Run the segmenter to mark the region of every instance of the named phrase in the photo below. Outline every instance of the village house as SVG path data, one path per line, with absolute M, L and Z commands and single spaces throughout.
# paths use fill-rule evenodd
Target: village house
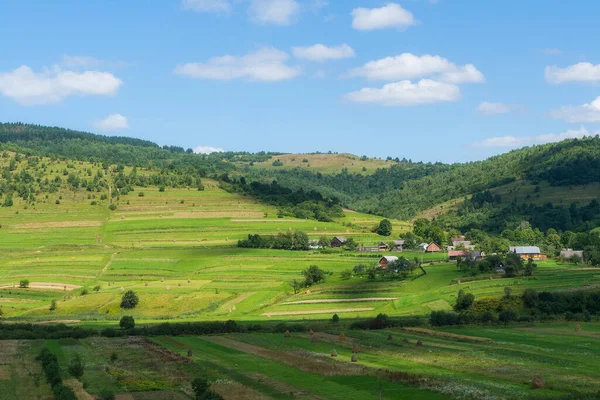
M 432 243 L 427 244 L 424 251 L 427 252 L 440 252 L 441 250 L 440 246 L 436 243 L 434 242 L 430 242 Z
M 448 250 L 474 250 L 475 248 L 471 241 L 467 240 L 464 240 L 464 237 L 458 241 L 456 237 L 451 240 L 452 245 L 448 247 Z
M 331 241 L 331 246 L 332 248 L 336 248 L 343 247 L 344 246 L 346 242 L 346 238 L 342 236 L 335 236 Z
M 581 250 L 575 250 L 568 248 L 563 248 L 560 253 L 560 257 L 566 259 L 570 259 L 575 256 L 582 260 L 584 259 L 584 252 Z
M 386 243 L 382 242 L 381 241 L 378 245 L 379 250 L 382 251 L 388 251 L 388 245 Z
M 424 242 L 419 244 L 419 249 L 423 251 L 426 251 L 427 247 L 428 247 L 428 243 L 427 243 Z
M 538 246 L 510 246 L 509 251 L 520 256 L 523 260 L 531 259 L 535 260 L 546 259 L 546 255 L 542 254 Z
M 398 260 L 398 257 L 394 256 L 383 256 L 379 261 L 379 268 L 386 269 L 388 264 L 390 264 L 390 263 Z
M 391 250 L 391 251 L 398 252 L 402 252 L 404 249 L 404 245 L 405 241 L 403 240 L 394 240 L 393 242 L 394 246 Z
M 485 256 L 481 251 L 477 250 L 448 250 L 448 260 L 455 261 L 459 259 L 468 259 L 473 262 L 477 261 Z

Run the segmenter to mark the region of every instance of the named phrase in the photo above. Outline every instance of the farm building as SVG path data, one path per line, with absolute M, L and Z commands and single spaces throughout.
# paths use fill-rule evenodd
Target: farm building
M 364 246 L 362 247 L 358 247 L 357 250 L 359 252 L 379 252 L 380 250 L 379 246 Z
M 432 242 L 428 244 L 427 245 L 425 248 L 425 252 L 438 252 L 441 250 L 440 246 L 436 243 L 434 242 Z
M 387 265 L 390 263 L 398 260 L 398 257 L 394 256 L 383 256 L 379 261 L 379 267 L 383 269 L 387 268 Z
M 584 259 L 584 252 L 581 250 L 575 250 L 568 248 L 564 248 L 566 249 L 562 249 L 560 253 L 560 257 L 567 259 L 569 259 L 575 256 L 582 260 Z
M 405 241 L 403 240 L 394 240 L 393 243 L 394 244 L 394 248 L 391 249 L 391 251 L 402 252 L 404 248 L 404 245 Z
M 468 259 L 469 259 L 474 262 L 480 259 L 484 256 L 482 252 L 478 250 L 449 250 L 448 252 L 448 256 L 449 260 Z
M 461 249 L 468 250 L 474 250 L 475 248 L 471 241 L 467 240 L 456 240 L 452 239 L 452 245 L 448 247 L 448 250 L 456 250 Z
M 427 243 L 424 242 L 419 244 L 419 249 L 424 250 L 422 251 L 426 251 L 427 247 L 428 247 L 428 243 Z
M 532 259 L 537 260 L 546 258 L 546 254 L 542 254 L 538 246 L 510 246 L 509 251 L 518 255 L 523 259 Z
M 386 243 L 382 242 L 381 241 L 378 245 L 379 250 L 382 251 L 387 251 L 388 249 L 388 245 Z
M 341 236 L 335 236 L 331 241 L 331 247 L 336 248 L 337 248 L 341 247 L 345 245 L 347 239 L 345 237 Z

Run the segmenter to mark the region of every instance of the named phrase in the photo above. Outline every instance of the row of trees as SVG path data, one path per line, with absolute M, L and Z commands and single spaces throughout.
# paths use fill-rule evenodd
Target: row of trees
M 262 248 L 273 249 L 296 250 L 309 250 L 309 239 L 307 233 L 300 231 L 295 231 L 294 233 L 288 232 L 278 234 L 274 236 L 262 236 L 258 234 L 249 234 L 247 239 L 238 240 L 238 247 L 243 248 Z

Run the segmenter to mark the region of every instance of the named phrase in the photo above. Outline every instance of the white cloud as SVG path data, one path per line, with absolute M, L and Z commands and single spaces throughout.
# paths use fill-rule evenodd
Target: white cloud
M 486 115 L 493 115 L 509 113 L 513 107 L 510 105 L 502 103 L 497 103 L 484 101 L 477 106 L 476 111 L 481 114 Z
M 475 66 L 471 64 L 466 64 L 468 65 L 452 68 L 448 71 L 441 74 L 438 79 L 445 82 L 457 84 L 466 83 L 481 83 L 485 82 L 485 77 Z
M 588 62 L 581 62 L 564 68 L 561 68 L 555 65 L 553 66 L 547 66 L 545 69 L 545 75 L 546 81 L 552 84 L 559 84 L 569 82 L 600 82 L 600 64 L 594 65 Z
M 579 130 L 569 130 L 565 132 L 556 134 L 546 134 L 535 136 L 527 136 L 519 137 L 511 136 L 495 137 L 486 139 L 482 141 L 473 143 L 472 147 L 489 148 L 496 148 L 500 147 L 505 148 L 513 148 L 561 141 L 565 139 L 580 138 L 591 135 L 583 125 Z
M 361 30 L 372 30 L 397 27 L 396 28 L 404 29 L 417 24 L 411 12 L 406 10 L 396 3 L 390 3 L 380 8 L 369 9 L 365 8 L 354 8 L 351 13 L 353 20 L 352 25 L 354 29 Z
M 232 6 L 229 0 L 182 0 L 182 7 L 187 10 L 191 10 L 197 12 L 203 12 L 226 13 L 230 13 L 232 9 Z
M 29 66 L 22 66 L 12 71 L 0 74 L 0 94 L 10 98 L 24 105 L 49 104 L 57 103 L 71 96 L 99 95 L 108 96 L 116 94 L 123 82 L 110 73 L 105 72 L 91 71 L 76 72 L 62 69 L 56 66 L 51 69 L 45 69 L 39 73 L 35 73 Z
M 127 118 L 120 114 L 111 114 L 105 118 L 100 120 L 95 121 L 91 124 L 96 128 L 103 131 L 116 131 L 129 128 L 129 126 Z
M 194 148 L 193 149 L 194 153 L 199 154 L 205 154 L 224 152 L 224 150 L 225 149 L 208 146 L 198 146 Z
M 324 79 L 326 76 L 326 72 L 324 70 L 320 69 L 313 74 L 313 78 L 320 79 Z
M 414 84 L 408 80 L 387 84 L 380 88 L 364 88 L 359 91 L 349 93 L 345 97 L 346 100 L 357 103 L 363 103 L 378 104 L 386 106 L 407 106 L 436 103 L 440 102 L 457 101 L 460 97 L 460 90 L 458 86 L 451 84 L 425 79 L 423 79 Z
M 600 97 L 597 97 L 594 101 L 578 106 L 564 106 L 557 110 L 551 111 L 550 115 L 554 118 L 564 120 L 571 123 L 581 123 L 590 122 L 588 123 L 600 122 Z
M 300 12 L 300 7 L 296 0 L 251 0 L 251 4 L 248 10 L 251 19 L 255 22 L 261 24 L 289 25 L 293 22 L 295 17 Z
M 360 76 L 365 77 L 370 80 L 391 80 L 408 79 L 429 76 L 438 75 L 436 79 L 442 81 L 450 83 L 465 83 L 470 82 L 475 83 L 484 82 L 485 78 L 482 73 L 475 68 L 471 63 L 464 66 L 458 66 L 451 62 L 445 58 L 435 55 L 428 55 L 418 56 L 411 53 L 404 53 L 394 57 L 388 57 L 381 59 L 367 62 L 364 66 L 351 70 L 348 76 L 353 77 Z
M 174 69 L 174 73 L 194 78 L 221 80 L 245 79 L 252 81 L 256 81 L 271 82 L 292 79 L 301 74 L 301 68 L 294 66 L 288 66 L 286 63 L 289 58 L 289 54 L 274 48 L 262 48 L 255 52 L 239 57 L 229 55 L 212 58 L 205 63 L 189 63 L 178 66 Z
M 355 52 L 350 46 L 345 43 L 339 46 L 335 46 L 329 47 L 319 43 L 309 47 L 293 47 L 292 50 L 295 57 L 301 59 L 305 59 L 311 61 L 322 62 L 328 60 L 335 60 L 353 57 L 355 56 Z

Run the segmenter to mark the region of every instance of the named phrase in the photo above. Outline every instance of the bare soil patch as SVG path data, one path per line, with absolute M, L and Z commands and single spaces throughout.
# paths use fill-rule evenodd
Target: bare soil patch
M 322 398 L 314 395 L 301 389 L 283 382 L 275 380 L 265 375 L 257 373 L 253 373 L 245 375 L 252 378 L 259 382 L 267 385 L 271 387 L 277 391 L 283 394 L 292 394 L 293 398 L 297 399 L 310 400 L 321 400 Z
M 360 375 L 365 373 L 366 369 L 359 365 L 333 361 L 312 356 L 309 354 L 302 354 L 276 351 L 253 345 L 241 342 L 222 336 L 211 336 L 209 337 L 203 337 L 202 339 L 236 350 L 267 359 L 273 360 L 304 371 L 326 376 L 351 375 Z
M 30 282 L 29 289 L 46 289 L 66 291 L 72 291 L 81 288 L 83 286 L 72 284 L 63 283 L 47 282 Z M 0 288 L 18 288 L 18 284 L 11 285 L 4 285 L 0 286 Z
M 80 382 L 76 379 L 71 379 L 67 380 L 64 380 L 63 383 L 67 386 L 71 388 L 74 392 L 78 400 L 94 400 L 94 397 L 89 394 L 83 387 L 81 382 Z
M 43 222 L 22 224 L 14 225 L 14 228 L 21 229 L 29 229 L 52 228 L 61 228 L 84 227 L 95 227 L 103 225 L 101 221 L 62 221 L 60 222 Z
M 7 298 L 1 297 L 0 299 L 0 303 L 36 303 L 41 301 L 39 300 L 32 299 L 12 298 Z
M 267 316 L 277 316 L 298 315 L 321 314 L 329 314 L 353 312 L 373 311 L 375 309 L 372 307 L 363 307 L 361 308 L 355 308 L 333 309 L 317 310 L 295 311 L 269 312 L 260 315 Z
M 289 302 L 281 303 L 281 305 L 307 304 L 330 303 L 335 303 L 358 302 L 366 302 L 389 301 L 394 300 L 397 298 L 355 298 L 351 299 L 319 299 L 305 300 Z
M 266 396 L 259 392 L 253 389 L 236 382 L 230 381 L 232 382 L 222 382 L 210 385 L 210 389 L 218 393 L 226 400 L 267 400 L 271 397 Z
M 420 333 L 432 336 L 454 339 L 463 341 L 486 342 L 491 342 L 492 340 L 488 338 L 479 337 L 463 335 L 437 331 L 423 328 L 406 327 L 401 329 L 405 331 L 411 332 Z
M 45 321 L 34 322 L 31 324 L 38 325 L 57 324 L 75 324 L 81 322 L 81 320 L 49 320 Z

